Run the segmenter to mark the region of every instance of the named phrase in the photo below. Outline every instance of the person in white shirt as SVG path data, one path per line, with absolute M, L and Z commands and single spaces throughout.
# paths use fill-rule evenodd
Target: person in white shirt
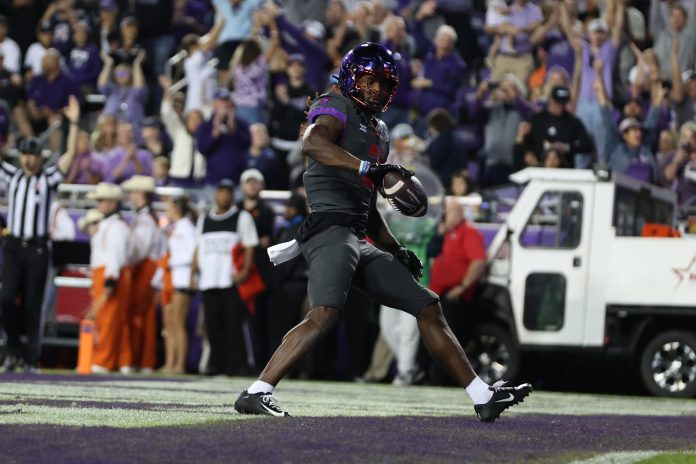
M 213 93 L 217 86 L 215 66 L 210 64 L 218 37 L 226 19 L 222 15 L 219 20 L 213 27 L 208 34 L 202 37 L 196 34 L 188 34 L 182 40 L 182 44 L 188 55 L 184 62 L 184 75 L 187 83 L 186 100 L 184 111 L 187 112 L 195 109 L 199 110 L 211 104 Z
M 92 287 L 92 307 L 85 318 L 94 319 L 98 335 L 98 341 L 94 349 L 92 371 L 96 373 L 105 373 L 122 368 L 127 372 L 133 364 L 130 344 L 121 344 L 128 334 L 127 314 L 130 303 L 131 277 L 128 241 L 129 237 L 129 228 L 119 213 L 122 192 L 120 187 L 114 184 L 101 182 L 89 197 L 97 200 L 97 208 L 104 216 L 92 240 L 91 259 Z
M 184 373 L 188 341 L 186 322 L 191 301 L 192 292 L 190 288 L 192 264 L 197 243 L 197 231 L 194 223 L 196 219 L 195 209 L 187 196 L 181 196 L 176 198 L 172 198 L 167 204 L 166 214 L 174 225 L 168 240 L 169 264 L 174 290 L 171 304 L 163 312 L 163 323 L 166 335 L 165 340 L 165 364 L 161 371 L 167 373 Z
M 39 25 L 37 32 L 37 42 L 32 43 L 29 47 L 25 55 L 24 64 L 25 73 L 24 74 L 25 80 L 28 82 L 34 77 L 42 74 L 42 60 L 47 50 L 51 48 L 53 37 L 53 31 L 49 22 L 44 22 Z
M 194 276 L 199 273 L 197 286 L 202 292 L 207 333 L 210 344 L 210 358 L 206 375 L 226 374 L 236 374 L 245 368 L 246 351 L 242 331 L 242 317 L 244 305 L 236 287 L 247 279 L 253 260 L 254 247 L 259 243 L 257 231 L 251 214 L 234 206 L 233 197 L 234 183 L 228 179 L 224 179 L 218 184 L 215 194 L 215 205 L 209 213 L 198 221 L 198 242 L 193 263 L 191 288 L 195 287 Z M 233 249 L 238 246 L 243 247 L 244 263 L 242 269 L 236 269 L 232 260 Z
M 5 57 L 4 62 L 4 68 L 13 73 L 18 73 L 22 70 L 20 68 L 21 60 L 21 52 L 17 43 L 8 36 L 8 22 L 5 16 L 0 15 L 0 49 Z
M 152 202 L 155 190 L 155 179 L 149 176 L 135 175 L 121 185 L 128 194 L 134 213 L 130 226 L 130 263 L 132 271 L 131 298 L 128 317 L 130 337 L 124 344 L 130 343 L 133 354 L 134 366 L 142 372 L 152 372 L 156 366 L 157 358 L 157 346 L 156 290 L 151 284 L 157 268 L 157 261 L 163 253 L 166 244 L 164 235 L 159 226 L 159 219 L 152 206 Z
M 163 91 L 160 113 L 161 120 L 172 140 L 172 151 L 170 157 L 171 162 L 169 172 L 171 183 L 175 186 L 185 188 L 195 188 L 205 176 L 206 166 L 205 159 L 196 146 L 194 135 L 198 127 L 204 120 L 204 114 L 201 110 L 195 109 L 184 114 L 183 121 L 174 108 L 170 92 L 171 80 L 165 76 L 160 76 L 159 81 Z

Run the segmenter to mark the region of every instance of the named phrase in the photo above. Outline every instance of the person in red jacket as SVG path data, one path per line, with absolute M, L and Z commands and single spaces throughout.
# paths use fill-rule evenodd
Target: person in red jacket
M 430 288 L 446 300 L 453 302 L 471 298 L 476 283 L 486 268 L 486 253 L 483 234 L 465 220 L 462 207 L 455 198 L 449 198 L 446 204 L 445 219 L 439 226 L 439 232 L 443 238 L 443 243 L 441 252 L 435 259 L 432 266 Z

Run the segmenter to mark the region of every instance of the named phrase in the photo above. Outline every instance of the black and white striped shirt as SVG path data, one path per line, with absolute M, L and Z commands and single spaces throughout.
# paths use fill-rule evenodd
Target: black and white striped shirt
M 22 169 L 4 161 L 0 165 L 0 179 L 6 186 L 8 205 L 7 223 L 9 235 L 18 239 L 27 240 L 37 238 L 47 238 L 49 231 L 48 223 L 51 205 L 55 191 L 64 178 L 63 174 L 56 164 L 43 168 L 35 176 L 27 176 Z

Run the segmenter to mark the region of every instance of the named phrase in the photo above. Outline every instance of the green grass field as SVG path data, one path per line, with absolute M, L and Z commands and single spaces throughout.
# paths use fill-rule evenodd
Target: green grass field
M 59 372 L 37 376 L 13 375 L 0 377 L 0 462 L 236 462 L 374 462 L 498 462 L 677 463 L 696 462 L 696 400 L 676 400 L 641 397 L 535 392 L 522 404 L 514 407 L 493 425 L 478 423 L 468 397 L 461 389 L 324 382 L 285 381 L 276 391 L 280 402 L 296 417 L 285 419 L 239 416 L 231 406 L 238 393 L 249 385 L 251 379 L 231 378 L 83 377 Z M 116 437 L 106 445 L 93 438 L 105 435 Z M 96 450 L 100 450 L 99 459 L 89 459 Z

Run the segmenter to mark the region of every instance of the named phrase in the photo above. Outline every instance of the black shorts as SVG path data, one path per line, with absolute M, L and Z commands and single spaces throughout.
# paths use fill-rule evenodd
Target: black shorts
M 313 236 L 305 242 L 300 243 L 300 247 L 309 267 L 308 295 L 311 307 L 324 306 L 342 309 L 351 286 L 374 298 L 378 303 L 408 312 L 414 316 L 424 308 L 439 301 L 439 296 L 416 281 L 405 266 L 390 254 L 377 248 L 365 240 L 360 240 L 350 229 L 340 226 L 334 226 Z

